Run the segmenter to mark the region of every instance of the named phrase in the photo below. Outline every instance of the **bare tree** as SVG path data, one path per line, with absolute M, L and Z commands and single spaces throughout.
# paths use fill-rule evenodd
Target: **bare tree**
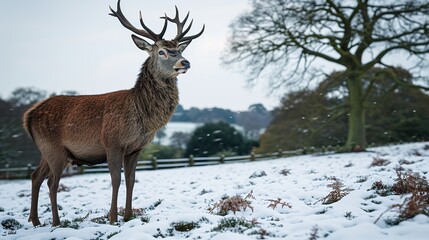
M 313 80 L 320 80 L 326 73 L 321 69 L 317 69 L 318 61 L 322 60 L 340 68 L 343 74 L 334 80 L 345 83 L 347 87 L 348 99 L 346 106 L 342 106 L 348 115 L 348 136 L 345 149 L 357 150 L 365 148 L 365 110 L 368 93 L 372 88 L 372 84 L 365 84 L 362 78 L 367 71 L 374 67 L 386 67 L 390 69 L 391 79 L 399 85 L 429 89 L 428 77 L 422 73 L 423 65 L 428 63 L 429 43 L 429 2 L 424 0 L 401 0 L 393 1 L 371 0 L 252 0 L 253 9 L 243 14 L 231 25 L 232 33 L 224 63 L 244 64 L 250 76 L 250 83 L 255 81 L 266 73 L 271 73 L 270 86 L 275 89 L 281 86 L 300 86 Z M 404 82 L 396 76 L 392 59 L 398 59 L 411 66 L 416 82 Z M 369 82 L 375 82 L 380 78 L 376 77 Z

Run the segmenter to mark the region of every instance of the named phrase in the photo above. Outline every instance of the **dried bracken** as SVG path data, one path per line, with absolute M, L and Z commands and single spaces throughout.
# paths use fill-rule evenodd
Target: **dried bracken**
M 381 166 L 386 166 L 391 163 L 390 162 L 389 160 L 378 157 L 373 157 L 373 160 L 371 164 L 370 163 L 370 167 Z
M 396 170 L 397 177 L 393 186 L 392 187 L 393 192 L 397 194 L 403 194 L 416 192 L 427 192 L 429 188 L 429 187 L 428 183 L 426 179 L 421 177 L 418 173 L 414 173 L 410 171 L 406 171 L 405 173 L 400 170 Z
M 256 199 L 253 194 L 253 190 L 252 190 L 246 195 L 245 199 Z
M 270 202 L 270 204 L 268 206 L 268 208 L 272 208 L 274 210 L 279 204 L 282 208 L 286 207 L 291 208 L 293 207 L 288 203 L 283 201 L 283 203 L 281 198 L 276 198 L 278 199 L 269 199 L 265 200 Z
M 227 197 L 214 204 L 213 206 L 208 209 L 210 213 L 214 213 L 215 210 L 217 210 L 217 214 L 223 216 L 227 215 L 229 211 L 232 211 L 234 214 L 239 211 L 246 211 L 247 209 L 251 209 L 253 213 L 253 206 L 251 206 L 251 201 L 247 200 L 250 198 L 254 199 L 253 192 L 252 190 L 244 199 L 240 196 Z
M 419 174 L 408 171 L 404 173 L 400 170 L 396 170 L 397 178 L 394 185 L 392 187 L 392 191 L 397 194 L 411 194 L 410 196 L 406 197 L 402 204 L 394 204 L 379 216 L 375 222 L 376 222 L 387 212 L 393 210 L 397 211 L 398 215 L 396 219 L 390 219 L 386 221 L 389 224 L 394 225 L 398 224 L 403 221 L 414 217 L 419 214 L 423 214 L 429 217 L 429 185 L 427 180 L 419 175 Z
M 320 201 L 322 201 L 322 204 L 330 204 L 336 202 L 340 200 L 345 196 L 352 190 L 348 188 L 344 188 L 344 186 L 342 182 L 338 179 L 336 177 L 332 177 L 331 180 L 335 181 L 334 182 L 330 184 L 326 185 L 331 188 L 332 188 L 332 191 L 325 197 L 319 200 Z

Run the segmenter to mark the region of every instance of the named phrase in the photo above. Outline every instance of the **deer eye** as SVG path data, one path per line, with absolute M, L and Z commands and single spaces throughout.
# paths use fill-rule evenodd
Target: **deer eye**
M 178 51 L 176 50 L 169 50 L 167 49 L 168 54 L 173 57 L 176 57 L 178 55 Z
M 166 55 L 164 51 L 161 50 L 157 53 L 160 55 Z

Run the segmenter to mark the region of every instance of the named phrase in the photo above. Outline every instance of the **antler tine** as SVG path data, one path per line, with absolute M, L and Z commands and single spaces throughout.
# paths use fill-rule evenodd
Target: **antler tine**
M 183 28 L 185 25 L 188 19 L 190 13 L 189 10 L 183 21 L 180 21 L 179 12 L 177 6 L 175 6 L 175 17 L 173 18 L 171 18 L 166 15 L 164 18 L 168 19 L 169 21 L 175 23 L 177 26 L 177 34 L 175 38 L 172 40 L 180 41 L 189 30 L 192 25 L 192 21 L 191 23 L 185 31 L 183 33 Z
M 156 34 L 146 26 L 143 22 L 141 12 L 140 13 L 140 22 L 145 30 L 134 27 L 126 18 L 122 12 L 120 5 L 120 0 L 118 0 L 117 7 L 117 11 L 115 11 L 109 6 L 111 12 L 109 15 L 116 17 L 117 17 L 121 24 L 126 28 L 139 35 L 150 39 L 156 42 L 162 38 L 166 30 L 167 24 L 167 20 L 165 21 L 164 26 L 160 34 Z
M 192 19 L 189 25 L 184 32 L 179 35 L 178 34 L 175 38 L 175 40 L 179 40 L 183 38 L 189 31 L 192 26 L 193 20 L 194 19 Z
M 167 18 L 164 17 L 165 20 L 164 25 L 162 30 L 158 36 L 162 39 L 165 33 L 167 28 L 168 22 Z M 161 18 L 163 18 L 162 16 Z
M 204 23 L 202 30 L 197 34 L 181 38 L 179 41 L 182 42 L 189 41 L 199 37 L 200 36 L 201 36 L 205 29 L 205 25 Z
M 142 17 L 141 10 L 140 13 L 140 22 L 143 28 L 151 35 L 156 39 L 155 41 L 161 40 L 162 39 L 167 27 L 167 19 L 165 20 L 163 28 L 160 34 L 157 34 L 155 33 L 149 28 L 145 25 Z

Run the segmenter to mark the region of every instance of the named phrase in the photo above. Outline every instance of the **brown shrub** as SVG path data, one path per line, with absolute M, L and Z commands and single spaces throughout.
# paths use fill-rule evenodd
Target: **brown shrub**
M 322 201 L 322 204 L 330 204 L 336 202 L 340 200 L 345 196 L 352 190 L 348 188 L 344 188 L 344 186 L 342 182 L 338 179 L 336 177 L 332 177 L 331 180 L 335 181 L 334 182 L 330 184 L 326 185 L 331 188 L 332 188 L 332 191 L 325 197 L 319 200 L 320 201 Z
M 389 160 L 378 157 L 373 157 L 373 160 L 371 164 L 370 163 L 370 167 L 381 166 L 386 166 L 391 163 L 390 162 Z
M 253 191 L 251 191 L 245 198 L 241 198 L 243 197 L 237 195 L 232 197 L 228 196 L 216 203 L 211 207 L 208 209 L 210 213 L 213 213 L 216 209 L 217 211 L 216 215 L 217 214 L 223 216 L 227 215 L 229 211 L 231 211 L 235 214 L 238 211 L 245 211 L 250 208 L 253 212 L 253 206 L 251 206 L 251 201 L 250 201 L 246 199 L 253 198 L 254 200 Z
M 403 221 L 414 217 L 419 214 L 423 214 L 429 217 L 429 185 L 426 179 L 422 177 L 420 177 L 418 173 L 414 173 L 410 171 L 404 173 L 400 170 L 396 170 L 397 178 L 391 190 L 397 194 L 411 194 L 411 196 L 405 198 L 402 204 L 394 204 L 379 216 L 375 222 L 376 222 L 387 212 L 393 209 L 398 212 L 398 216 L 394 220 L 390 219 L 386 222 L 389 224 L 394 225 L 398 224 Z
M 276 198 L 278 199 L 268 199 L 267 201 L 271 202 L 270 203 L 268 206 L 268 208 L 273 208 L 273 210 L 278 206 L 276 205 L 280 205 L 283 209 L 283 207 L 293 208 L 292 207 L 289 203 L 283 201 L 283 203 L 281 198 Z

